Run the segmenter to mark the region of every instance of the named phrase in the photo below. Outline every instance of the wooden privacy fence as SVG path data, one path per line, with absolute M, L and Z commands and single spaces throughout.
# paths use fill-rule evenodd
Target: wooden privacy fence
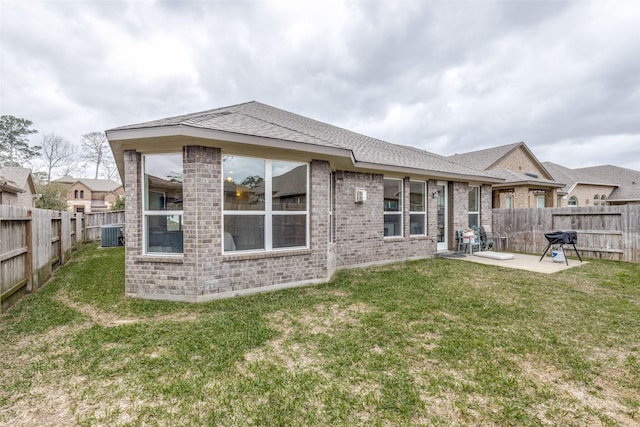
M 504 233 L 508 236 L 508 250 L 516 252 L 536 254 L 542 255 L 548 243 L 543 234 L 555 231 L 577 231 L 578 235 L 577 247 L 582 257 L 624 261 L 636 263 L 640 262 L 640 205 L 622 205 L 616 206 L 560 208 L 519 209 L 493 209 L 493 231 Z M 569 256 L 574 249 L 569 245 Z
M 39 209 L 28 209 L 14 206 L 0 205 L 0 310 L 4 310 L 26 294 L 35 290 L 42 286 L 56 268 L 69 260 L 73 251 L 79 248 L 83 243 L 100 239 L 100 226 L 108 224 L 124 224 L 124 211 L 79 214 Z

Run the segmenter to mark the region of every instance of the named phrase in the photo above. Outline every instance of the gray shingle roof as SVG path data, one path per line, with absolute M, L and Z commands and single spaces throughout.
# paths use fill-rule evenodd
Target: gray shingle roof
M 561 190 L 567 193 L 574 184 L 584 184 L 610 186 L 616 186 L 616 184 L 576 169 L 571 169 L 561 165 L 551 162 L 543 162 L 543 164 L 553 177 L 555 181 L 565 184 L 565 185 Z
M 522 144 L 524 144 L 521 142 L 495 147 L 470 152 L 455 154 L 447 158 L 458 163 L 464 163 L 475 169 L 484 170 L 489 169 L 492 165 Z
M 448 156 L 447 158 L 455 162 L 477 169 L 482 170 L 491 175 L 505 180 L 505 183 L 511 184 L 522 183 L 533 183 L 548 187 L 549 186 L 558 187 L 560 183 L 549 179 L 532 176 L 524 172 L 505 169 L 490 169 L 499 161 L 520 147 L 533 156 L 535 162 L 538 162 L 543 170 L 546 168 L 539 162 L 523 142 L 519 142 L 501 146 Z
M 609 198 L 610 201 L 636 201 L 640 200 L 640 171 L 625 168 L 611 165 L 602 165 L 593 167 L 579 168 L 575 170 L 617 184 L 619 187 L 613 191 Z
M 19 167 L 10 167 L 8 166 L 0 168 L 0 176 L 7 181 L 11 181 L 16 184 L 17 188 L 25 189 L 28 183 L 29 176 L 31 175 L 31 169 Z
M 496 177 L 504 179 L 506 183 L 514 184 L 517 183 L 529 183 L 538 184 L 545 187 L 559 187 L 563 184 L 553 180 L 550 180 L 537 177 L 530 176 L 518 171 L 514 171 L 506 169 L 493 169 L 486 172 Z
M 75 178 L 67 175 L 53 181 L 68 184 L 75 184 L 76 182 L 80 182 L 92 191 L 97 192 L 107 192 L 116 190 L 121 185 L 115 181 L 104 179 L 97 179 L 79 178 Z
M 191 127 L 296 142 L 312 145 L 350 150 L 357 162 L 417 169 L 427 172 L 437 172 L 470 176 L 494 181 L 491 176 L 480 170 L 453 162 L 442 156 L 412 147 L 394 144 L 373 138 L 253 101 L 246 103 L 200 112 L 115 128 L 107 131 L 108 135 L 112 132 L 174 126 L 183 127 Z

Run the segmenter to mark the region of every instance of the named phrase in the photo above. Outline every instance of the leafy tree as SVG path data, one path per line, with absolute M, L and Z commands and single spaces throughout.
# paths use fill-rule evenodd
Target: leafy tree
M 63 138 L 53 133 L 43 135 L 42 146 L 42 157 L 46 164 L 47 172 L 47 183 L 51 182 L 52 171 L 53 169 L 62 168 L 67 168 L 73 164 L 73 157 L 76 151 L 70 143 Z
M 244 179 L 240 184 L 241 185 L 250 188 L 255 188 L 263 183 L 263 178 L 257 175 L 253 176 L 249 176 Z
M 104 167 L 105 163 L 111 161 L 112 156 L 107 141 L 106 135 L 102 132 L 91 132 L 83 135 L 81 140 L 82 156 L 87 162 L 95 164 L 95 179 L 98 178 L 101 168 Z
M 50 183 L 37 187 L 40 193 L 40 197 L 36 202 L 36 208 L 63 211 L 67 209 L 67 199 L 68 187 L 62 183 L 56 182 L 50 182 Z
M 33 158 L 37 156 L 41 147 L 37 146 L 30 147 L 28 139 L 28 135 L 38 132 L 30 127 L 34 124 L 29 120 L 15 117 L 11 115 L 2 115 L 0 118 L 0 165 L 5 166 L 22 166 Z
M 124 210 L 125 208 L 125 198 L 123 197 L 119 197 L 114 203 L 111 208 L 113 210 Z

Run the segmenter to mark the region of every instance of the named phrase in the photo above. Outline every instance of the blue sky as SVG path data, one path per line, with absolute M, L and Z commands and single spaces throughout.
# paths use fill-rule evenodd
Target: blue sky
M 83 133 L 254 100 L 394 143 L 414 146 L 444 155 L 524 141 L 541 161 L 552 161 L 572 168 L 608 163 L 640 170 L 640 39 L 636 32 L 640 19 L 640 2 L 628 1 L 210 1 L 62 1 L 1 0 L 0 5 L 0 113 L 31 119 L 39 133 L 31 138 L 37 144 L 45 133 L 56 133 L 77 146 Z

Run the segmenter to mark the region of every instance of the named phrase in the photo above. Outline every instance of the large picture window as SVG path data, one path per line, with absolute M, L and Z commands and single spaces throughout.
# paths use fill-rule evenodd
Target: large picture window
M 174 254 L 183 252 L 183 167 L 181 154 L 160 154 L 158 155 L 144 155 L 143 160 L 143 192 L 144 196 L 143 211 L 145 253 L 163 253 Z
M 480 188 L 477 186 L 470 186 L 468 190 L 468 215 L 469 227 L 479 227 L 480 207 Z
M 426 235 L 426 182 L 410 181 L 410 235 Z
M 308 248 L 308 165 L 304 163 L 289 162 L 234 156 L 223 156 L 223 180 L 224 204 L 223 208 L 224 252 L 247 251 L 267 251 L 288 248 Z
M 402 188 L 403 180 L 393 179 L 384 179 L 384 237 L 402 236 L 402 223 L 403 225 L 402 206 L 403 195 Z

